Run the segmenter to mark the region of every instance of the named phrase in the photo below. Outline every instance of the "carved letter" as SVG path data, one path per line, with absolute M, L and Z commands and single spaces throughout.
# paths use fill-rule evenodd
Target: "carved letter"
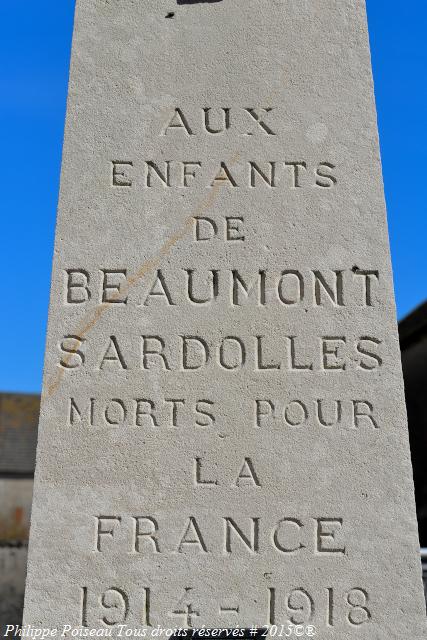
M 258 164 L 254 162 L 249 162 L 250 170 L 250 187 L 256 187 L 256 175 L 258 174 L 267 185 L 271 187 L 276 187 L 276 181 L 275 183 L 276 173 L 276 162 L 269 162 L 269 177 L 265 172 L 259 168 Z
M 255 423 L 256 427 L 261 427 L 261 422 L 264 417 L 272 416 L 274 419 L 275 408 L 273 402 L 270 400 L 255 400 L 255 418 L 256 416 Z M 262 406 L 266 406 L 265 410 Z
M 339 547 L 337 545 L 335 536 L 338 531 L 342 529 L 343 523 L 342 519 L 336 519 L 320 518 L 316 520 L 317 524 L 317 553 L 334 553 L 345 554 L 345 546 Z
M 101 269 L 101 273 L 103 273 L 102 298 L 102 302 L 112 304 L 127 304 L 127 296 L 121 297 L 120 282 L 114 282 L 113 278 L 116 276 L 118 280 L 123 279 L 126 283 L 127 269 L 119 270 L 111 270 Z
M 76 347 L 81 347 L 84 343 L 86 341 L 78 336 L 70 335 L 66 335 L 63 339 L 59 346 L 62 352 L 68 354 L 67 357 L 61 359 L 60 364 L 63 368 L 70 369 L 74 369 L 80 367 L 85 361 L 85 356 L 83 352 Z M 71 341 L 71 345 L 67 345 L 69 341 Z
M 190 301 L 196 304 L 202 305 L 207 304 L 211 302 L 217 298 L 218 294 L 218 290 L 219 270 L 209 270 L 210 291 L 208 291 L 205 297 L 196 297 L 194 293 L 193 288 L 194 279 L 193 274 L 196 272 L 192 269 L 186 269 L 187 277 L 187 294 Z
M 163 133 L 166 137 L 168 130 L 183 129 L 187 135 L 194 135 L 192 131 L 184 114 L 180 108 L 175 108 L 173 115 L 170 121 L 164 129 Z
M 373 416 L 374 407 L 370 402 L 366 401 L 359 400 L 355 400 L 353 403 L 353 416 L 354 428 L 358 428 L 363 418 L 369 421 L 375 429 L 380 428 Z
M 320 271 L 313 271 L 315 296 L 315 302 L 317 306 L 322 306 L 322 291 L 323 289 L 333 303 L 338 306 L 344 306 L 343 287 L 343 271 L 334 271 L 335 277 L 335 283 L 331 286 L 329 285 Z
M 148 306 L 151 298 L 155 298 L 164 300 L 169 306 L 174 306 L 175 304 L 172 300 L 170 293 L 167 286 L 161 269 L 157 269 L 156 277 L 152 285 L 150 290 L 146 296 L 143 305 Z
M 284 270 L 281 274 L 278 284 L 278 288 L 277 288 L 279 300 L 286 305 L 293 305 L 303 301 L 305 292 L 304 287 L 304 279 L 299 271 L 291 270 Z M 295 296 L 292 298 L 286 297 L 283 291 L 284 283 L 286 276 L 295 276 L 297 281 L 296 284 L 296 289 Z
M 150 369 L 149 362 L 149 356 L 152 356 L 152 359 L 159 358 L 162 364 L 162 367 L 166 370 L 171 370 L 164 352 L 165 346 L 164 340 L 158 336 L 141 336 L 142 344 L 142 359 L 141 368 L 146 370 Z M 158 347 L 156 350 L 153 345 L 150 349 L 149 345 L 150 341 L 152 343 L 157 343 Z
M 211 184 L 213 187 L 216 183 L 223 184 L 227 183 L 233 187 L 238 187 L 237 183 L 230 172 L 225 162 L 221 162 L 220 165 L 220 170 L 219 170 Z
M 358 269 L 354 271 L 354 276 L 361 276 L 364 280 L 364 304 L 367 306 L 373 306 L 372 291 L 372 279 L 374 278 L 379 282 L 379 272 L 375 270 L 364 270 Z
M 195 225 L 194 229 L 195 231 L 195 241 L 207 241 L 217 236 L 218 230 L 216 223 L 212 219 L 205 217 L 194 217 Z M 203 234 L 203 226 L 205 229 Z
M 101 540 L 102 540 L 101 536 L 107 536 L 113 539 L 115 524 L 121 522 L 121 518 L 112 516 L 101 516 L 95 517 L 96 527 L 96 539 L 95 550 L 101 553 Z M 103 529 L 104 524 L 108 525 L 107 529 Z
M 221 128 L 215 129 L 211 126 L 210 121 L 210 114 L 211 108 L 204 108 L 204 122 L 205 130 L 209 133 L 213 134 L 217 134 L 221 133 L 230 128 L 230 108 L 222 108 L 223 116 L 223 124 Z
M 252 528 L 250 536 L 246 536 L 232 518 L 224 517 L 225 527 L 225 551 L 230 554 L 232 553 L 231 542 L 231 534 L 233 530 L 251 552 L 257 553 L 259 549 L 259 518 L 251 518 Z
M 256 486 L 260 487 L 261 485 L 259 481 L 258 477 L 255 471 L 252 461 L 249 457 L 245 457 L 243 465 L 236 480 L 236 486 L 240 486 L 240 480 L 248 480 Z
M 99 369 L 102 370 L 105 363 L 119 363 L 121 369 L 126 371 L 127 367 L 124 359 L 119 347 L 116 337 L 112 335 L 104 355 L 99 366 Z
M 302 169 L 306 170 L 307 166 L 305 162 L 284 162 L 284 166 L 288 166 L 293 168 L 293 178 L 292 187 L 295 188 L 301 188 L 300 179 L 300 169 Z
M 67 277 L 66 288 L 66 302 L 69 304 L 81 304 L 91 299 L 91 293 L 88 286 L 90 278 L 89 273 L 84 270 L 76 269 L 69 269 L 65 272 Z
M 212 408 L 215 404 L 211 401 L 205 400 L 199 400 L 196 404 L 195 411 L 198 416 L 204 416 L 206 419 L 202 421 L 201 418 L 198 417 L 196 421 L 196 425 L 201 427 L 205 427 L 209 426 L 215 422 L 215 416 L 206 409 L 201 405 L 207 405 Z
M 195 517 L 190 517 L 186 529 L 177 549 L 178 553 L 183 553 L 184 549 L 184 545 L 196 545 L 201 552 L 208 553 L 207 547 L 205 543 L 198 524 Z
M 246 108 L 245 111 L 256 121 L 259 126 L 266 134 L 271 135 L 276 135 L 276 133 L 266 124 L 261 119 L 260 115 L 252 108 Z M 268 108 L 263 108 L 262 111 L 266 114 L 272 111 L 274 109 L 270 107 Z M 252 135 L 252 133 L 248 131 L 247 135 Z
M 202 167 L 201 162 L 191 162 L 183 161 L 182 164 L 183 171 L 182 176 L 182 183 L 183 187 L 189 187 L 188 178 L 194 179 L 196 175 L 195 170 L 196 167 Z
M 295 546 L 290 547 L 285 545 L 285 543 L 279 540 L 279 535 L 280 529 L 287 525 L 290 525 L 297 528 L 298 534 L 304 526 L 299 520 L 291 518 L 284 518 L 279 521 L 275 528 L 273 532 L 273 538 L 274 546 L 280 551 L 284 553 L 291 554 L 296 552 L 302 549 L 306 546 L 297 539 Z
M 290 352 L 289 356 L 290 364 L 290 370 L 313 370 L 313 363 L 307 364 L 298 364 L 296 361 L 296 347 L 295 343 L 296 337 L 294 336 L 289 336 L 290 348 Z
M 345 345 L 347 340 L 343 337 L 326 337 L 322 339 L 323 367 L 324 370 L 346 370 L 346 364 L 343 360 L 339 360 L 338 352 L 340 345 Z
M 218 480 L 203 480 L 201 476 L 202 463 L 202 459 L 200 458 L 195 458 L 194 461 L 195 483 L 197 486 L 202 485 L 209 486 L 213 486 L 218 485 Z
M 335 169 L 335 165 L 328 162 L 323 162 L 319 164 L 319 165 L 316 171 L 317 178 L 316 181 L 316 185 L 320 187 L 326 188 L 330 188 L 337 183 L 337 179 L 326 170 L 331 170 Z M 323 180 L 318 179 L 323 177 Z
M 129 161 L 112 161 L 112 185 L 115 187 L 132 187 L 132 181 L 130 177 L 125 173 L 124 167 L 129 167 L 133 166 L 133 163 Z
M 201 338 L 193 336 L 181 336 L 182 344 L 182 365 L 184 370 L 195 370 L 200 369 L 207 364 L 210 358 L 209 348 L 206 342 Z M 196 344 L 198 346 L 199 360 L 198 362 L 194 362 L 196 353 L 195 348 Z M 193 344 L 193 358 L 191 358 L 191 353 L 189 350 L 189 344 Z
M 366 360 L 362 359 L 360 360 L 359 367 L 362 369 L 370 371 L 375 369 L 382 365 L 382 358 L 373 351 L 367 349 L 364 343 L 370 343 L 374 345 L 373 349 L 382 344 L 381 340 L 371 337 L 361 337 L 359 341 L 357 342 L 356 347 L 357 352 L 363 356 L 367 356 L 371 361 L 367 362 Z
M 147 170 L 146 177 L 146 187 L 152 187 L 152 182 L 153 170 L 155 175 L 156 175 L 163 185 L 165 187 L 171 187 L 170 176 L 170 161 L 164 161 L 165 169 L 163 174 L 157 164 L 152 161 L 145 162 Z
M 159 544 L 157 538 L 155 534 L 158 530 L 158 523 L 154 518 L 150 517 L 141 517 L 133 517 L 135 523 L 134 536 L 134 540 L 133 551 L 140 554 L 141 548 L 141 543 L 143 538 L 148 539 L 152 544 L 156 553 L 160 553 Z M 145 523 L 149 524 L 150 531 L 143 531 L 142 528 Z

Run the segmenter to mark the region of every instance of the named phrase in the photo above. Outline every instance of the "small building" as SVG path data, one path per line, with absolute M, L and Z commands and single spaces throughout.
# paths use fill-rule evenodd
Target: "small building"
M 2 634 L 6 624 L 20 624 L 23 604 L 26 570 L 28 541 L 35 460 L 40 399 L 39 395 L 32 395 L 1 393 L 0 398 L 0 636 Z

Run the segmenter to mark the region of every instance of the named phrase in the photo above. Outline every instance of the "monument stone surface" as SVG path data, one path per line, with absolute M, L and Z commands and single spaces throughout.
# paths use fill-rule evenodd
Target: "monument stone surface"
M 365 10 L 363 0 L 225 0 L 214 2 L 159 0 L 77 0 L 41 412 L 24 624 L 109 629 L 118 636 L 121 626 L 156 628 L 303 625 L 304 633 L 339 640 L 422 640 L 426 627 L 415 512 Z

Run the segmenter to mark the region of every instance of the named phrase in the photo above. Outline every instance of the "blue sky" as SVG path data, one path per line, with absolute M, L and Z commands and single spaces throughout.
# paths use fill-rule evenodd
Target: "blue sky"
M 3 337 L 0 373 L 0 391 L 39 392 L 41 384 L 53 244 L 74 4 L 73 0 L 13 0 L 0 3 L 0 125 L 2 145 L 1 178 L 1 212 L 2 229 L 0 265 L 3 282 L 1 300 L 0 330 Z M 426 237 L 427 233 L 425 184 L 426 180 L 426 89 L 427 49 L 425 45 L 427 25 L 427 3 L 423 0 L 402 3 L 367 0 L 385 185 L 398 315 L 402 317 L 427 297 Z

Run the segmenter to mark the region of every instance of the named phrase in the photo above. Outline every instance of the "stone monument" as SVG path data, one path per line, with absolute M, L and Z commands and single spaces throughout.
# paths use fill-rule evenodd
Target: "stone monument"
M 41 412 L 24 624 L 89 629 L 157 629 L 278 625 L 323 639 L 424 639 L 425 615 L 411 472 L 364 0 L 225 0 L 214 2 L 162 0 L 77 0 Z

